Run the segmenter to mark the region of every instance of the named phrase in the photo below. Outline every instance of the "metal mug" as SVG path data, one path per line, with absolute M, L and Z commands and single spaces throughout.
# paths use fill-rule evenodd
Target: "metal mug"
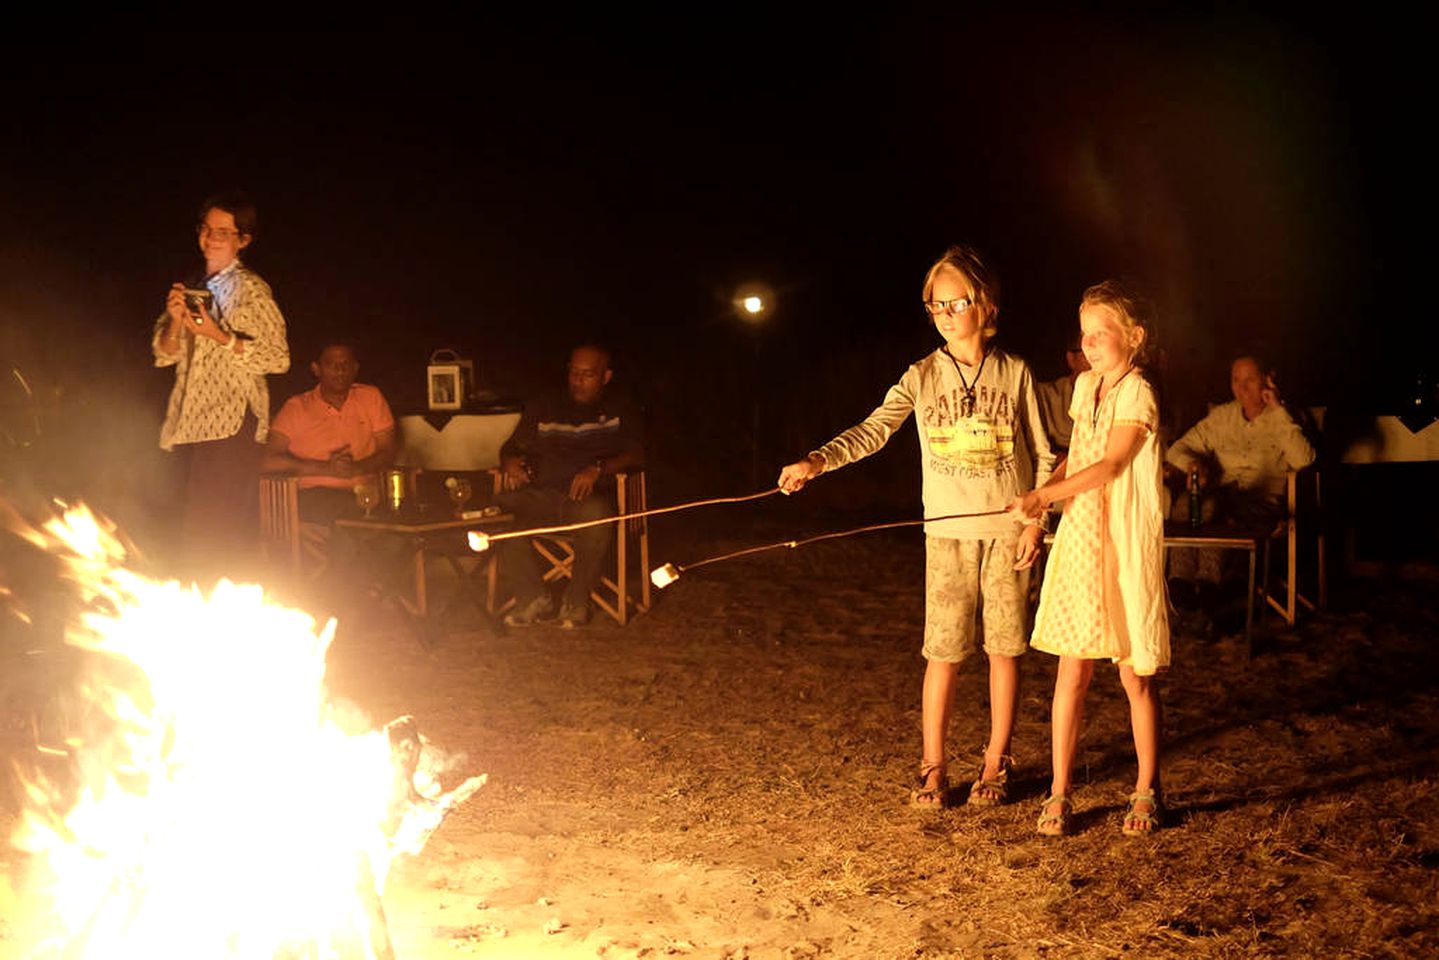
M 393 511 L 400 511 L 409 497 L 409 472 L 402 469 L 391 469 L 384 472 L 384 497 L 389 508 Z

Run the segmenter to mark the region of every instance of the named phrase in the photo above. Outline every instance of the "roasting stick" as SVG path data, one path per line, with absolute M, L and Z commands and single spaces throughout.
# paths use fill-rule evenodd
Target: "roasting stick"
M 650 572 L 651 581 L 656 588 L 663 589 L 678 579 L 682 573 L 710 564 L 780 548 L 795 548 L 824 540 L 837 539 L 870 532 L 921 525 L 925 523 L 956 519 L 967 519 L 1001 515 L 1009 512 L 1003 509 L 971 513 L 963 513 L 909 520 L 887 522 L 827 533 L 801 539 L 776 542 L 747 548 L 693 562 L 686 565 L 667 563 Z
M 466 539 L 471 550 L 478 553 L 488 550 L 491 543 L 508 539 L 569 532 L 585 528 L 663 514 L 705 506 L 753 501 L 768 497 L 781 491 L 777 486 L 767 490 L 744 496 L 712 498 L 611 516 L 595 520 L 487 534 L 477 531 L 469 531 Z

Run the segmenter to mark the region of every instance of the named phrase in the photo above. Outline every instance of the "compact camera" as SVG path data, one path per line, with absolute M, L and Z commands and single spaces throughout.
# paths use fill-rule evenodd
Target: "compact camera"
M 186 307 L 191 316 L 197 318 L 201 317 L 201 310 L 202 306 L 207 312 L 213 312 L 213 294 L 207 289 L 199 289 L 185 288 L 182 292 Z

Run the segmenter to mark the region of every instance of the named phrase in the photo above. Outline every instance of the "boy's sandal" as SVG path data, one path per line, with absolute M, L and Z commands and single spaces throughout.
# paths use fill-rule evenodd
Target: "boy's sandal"
M 928 809 L 942 809 L 946 805 L 949 787 L 946 761 L 926 762 L 921 764 L 915 787 L 911 791 L 910 806 Z M 929 778 L 937 773 L 932 786 Z
M 1047 796 L 1041 803 L 1041 810 L 1036 827 L 1038 833 L 1043 836 L 1065 836 L 1069 834 L 1072 811 L 1072 805 L 1065 794 Z M 1059 811 L 1052 814 L 1049 809 L 1058 803 Z
M 968 804 L 974 806 L 996 806 L 1004 804 L 1008 798 L 1008 779 L 1015 759 L 1009 755 L 1001 755 L 998 774 L 990 780 L 983 777 L 985 762 L 982 758 L 978 777 L 974 782 L 968 796 Z
M 1164 808 L 1159 792 L 1152 789 L 1145 791 L 1137 791 L 1130 795 L 1122 827 L 1123 834 L 1127 836 L 1139 836 L 1152 834 L 1162 826 Z M 1149 810 L 1137 810 L 1137 804 L 1148 803 Z

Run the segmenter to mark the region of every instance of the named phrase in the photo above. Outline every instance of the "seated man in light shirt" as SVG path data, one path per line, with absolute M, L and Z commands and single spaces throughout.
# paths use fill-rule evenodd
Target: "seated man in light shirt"
M 1315 460 L 1315 449 L 1282 402 L 1273 378 L 1256 356 L 1246 355 L 1235 358 L 1231 367 L 1231 387 L 1235 400 L 1217 406 L 1172 445 L 1166 455 L 1166 473 L 1178 484 L 1172 515 L 1178 518 L 1190 515 L 1184 482 L 1192 470 L 1199 473 L 1203 519 L 1245 526 L 1262 526 L 1281 518 L 1287 472 L 1308 466 Z M 1170 578 L 1214 584 L 1220 580 L 1220 550 L 1179 550 L 1170 552 Z
M 298 474 L 300 516 L 307 521 L 326 524 L 356 508 L 354 486 L 362 477 L 379 473 L 393 462 L 395 454 L 395 422 L 386 400 L 376 387 L 355 382 L 359 369 L 355 348 L 348 342 L 330 340 L 310 367 L 318 382 L 313 389 L 289 398 L 271 425 L 262 465 L 263 471 Z

